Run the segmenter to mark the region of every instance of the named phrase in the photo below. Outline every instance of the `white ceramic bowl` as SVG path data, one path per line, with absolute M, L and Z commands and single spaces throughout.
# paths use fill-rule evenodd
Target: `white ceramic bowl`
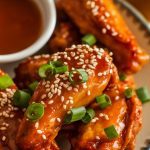
M 56 11 L 55 7 L 54 0 L 32 0 L 36 3 L 40 10 L 42 15 L 43 27 L 41 34 L 37 40 L 30 46 L 25 49 L 21 50 L 20 52 L 4 55 L 0 55 L 0 64 L 11 62 L 17 61 L 29 56 L 40 50 L 46 43 L 52 34 L 56 23 Z

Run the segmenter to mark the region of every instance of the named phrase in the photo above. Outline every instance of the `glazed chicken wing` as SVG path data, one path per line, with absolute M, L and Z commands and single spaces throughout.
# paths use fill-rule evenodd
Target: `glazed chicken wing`
M 20 124 L 20 120 L 22 117 L 22 112 L 17 109 L 19 108 L 15 108 L 12 104 L 12 98 L 17 88 L 14 84 L 4 89 L 1 89 L 0 87 L 0 149 L 3 150 L 17 150 L 17 148 L 15 142 L 15 138 L 19 124 Z M 6 75 L 1 69 L 0 71 L 0 77 L 4 77 L 2 76 Z
M 67 48 L 65 52 L 60 52 L 55 54 L 51 56 L 50 61 L 55 60 L 63 62 L 69 67 L 69 71 L 76 69 L 80 69 L 81 68 L 85 70 L 88 75 L 88 79 L 86 83 L 82 83 L 74 85 L 68 80 L 68 71 L 63 74 L 57 74 L 48 80 L 42 80 L 39 84 L 35 91 L 30 103 L 36 102 L 41 103 L 45 105 L 45 112 L 43 117 L 39 121 L 35 122 L 30 121 L 26 116 L 24 118 L 20 125 L 19 130 L 17 136 L 17 142 L 19 147 L 23 149 L 37 149 L 45 144 L 49 141 L 53 141 L 57 135 L 60 129 L 64 119 L 64 117 L 68 111 L 72 108 L 81 106 L 85 106 L 92 102 L 92 101 L 97 95 L 101 94 L 107 85 L 112 75 L 114 67 L 112 63 L 112 60 L 107 53 L 103 49 L 99 49 L 95 47 L 91 48 L 87 45 L 75 45 L 70 48 Z
M 38 72 L 39 66 L 40 66 L 47 63 L 50 58 L 50 55 L 37 55 L 39 56 L 34 56 L 33 58 L 31 57 L 24 61 L 25 62 L 20 63 L 18 67 L 15 70 L 16 75 L 14 80 L 16 84 L 19 87 L 17 88 L 23 89 L 27 88 L 30 83 L 32 83 L 32 82 L 37 80 L 38 82 L 41 79 L 38 74 Z
M 142 108 L 141 103 L 135 94 L 129 99 L 125 99 L 124 92 L 127 87 L 133 88 L 134 86 L 132 78 L 128 77 L 125 82 L 120 82 L 115 84 L 110 82 L 104 93 L 109 96 L 112 102 L 112 105 L 103 110 L 100 110 L 99 106 L 92 106 L 95 110 L 96 114 L 95 118 L 89 123 L 85 125 L 86 124 L 79 125 L 79 128 L 78 135 L 72 138 L 73 149 L 78 150 L 123 150 L 128 149 L 133 150 L 134 146 L 135 138 L 141 127 L 141 114 Z M 118 137 L 113 139 L 109 139 L 106 135 L 104 131 L 105 127 L 106 128 L 111 126 L 114 125 L 119 135 Z
M 95 35 L 99 41 L 106 45 L 109 49 L 113 51 L 114 55 L 114 60 L 116 64 L 120 69 L 129 73 L 133 73 L 141 69 L 142 66 L 146 63 L 149 58 L 149 56 L 143 52 L 141 48 L 138 44 L 135 38 L 128 28 L 120 14 L 114 4 L 112 0 L 62 0 L 60 2 L 65 11 L 71 18 L 79 28 L 83 34 L 91 33 Z
M 77 38 L 81 35 L 80 34 L 76 28 L 71 22 L 68 21 L 64 22 L 66 21 L 61 21 L 57 26 L 52 37 L 49 42 L 50 53 L 52 53 L 56 52 L 56 50 L 62 51 L 66 48 L 69 47 L 74 44 L 78 44 L 80 40 L 80 38 Z

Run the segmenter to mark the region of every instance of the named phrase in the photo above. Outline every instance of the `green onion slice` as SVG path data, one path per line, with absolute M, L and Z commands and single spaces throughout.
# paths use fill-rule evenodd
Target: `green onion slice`
M 125 90 L 124 94 L 127 99 L 131 98 L 133 94 L 133 89 L 131 88 L 129 88 Z
M 43 78 L 45 78 L 50 75 L 56 74 L 60 74 L 65 72 L 68 71 L 68 66 L 64 65 L 62 62 L 58 61 L 51 61 L 47 64 L 45 64 L 40 67 L 38 71 L 39 76 Z
M 120 81 L 125 81 L 126 79 L 126 75 L 124 73 L 120 73 L 119 76 Z
M 91 34 L 89 34 L 85 35 L 82 39 L 82 42 L 83 44 L 87 44 L 91 46 L 95 44 L 97 40 L 96 40 L 95 36 Z
M 31 91 L 34 92 L 38 84 L 38 81 L 34 81 L 33 83 L 29 84 L 29 86 L 28 86 Z
M 113 139 L 118 137 L 119 135 L 117 131 L 118 130 L 116 130 L 114 125 L 112 125 L 104 129 L 105 133 L 109 139 Z
M 31 95 L 30 94 L 26 92 L 21 90 L 17 90 L 14 94 L 13 98 L 13 102 L 14 106 L 16 106 L 22 108 L 26 108 L 28 106 L 30 98 L 31 98 Z
M 50 61 L 49 64 L 53 66 L 53 70 L 55 74 L 58 74 L 63 73 L 67 71 L 68 71 L 68 66 L 63 64 L 62 62 L 58 61 Z
M 91 121 L 95 116 L 95 111 L 93 109 L 89 108 L 89 110 L 88 108 L 85 115 L 82 119 L 82 122 L 87 123 Z
M 65 125 L 66 124 L 69 124 L 73 122 L 81 120 L 85 115 L 86 111 L 86 108 L 84 107 L 77 107 L 79 108 L 75 108 L 71 109 L 69 114 L 67 114 L 64 120 Z
M 69 74 L 69 80 L 72 84 L 81 83 L 85 83 L 88 79 L 88 75 L 84 69 L 75 69 L 77 70 L 72 70 Z M 73 76 L 78 75 L 78 79 L 77 79 Z M 81 78 L 82 79 L 79 79 L 79 75 Z
M 30 120 L 32 121 L 36 121 L 40 119 L 41 119 L 44 114 L 44 105 L 40 103 L 32 103 L 32 104 L 28 106 L 26 113 L 26 117 Z
M 101 95 L 97 97 L 96 96 L 96 101 L 99 105 L 101 109 L 103 109 L 111 105 L 111 101 L 110 97 L 106 94 L 103 94 Z
M 4 76 L 0 76 L 0 89 L 4 90 L 5 89 L 13 85 L 15 83 L 13 81 L 9 75 L 2 75 Z
M 136 91 L 136 93 L 138 97 L 141 101 L 143 103 L 150 101 L 150 93 L 149 93 L 147 88 L 145 87 L 140 87 L 142 88 L 138 88 Z
M 41 78 L 46 78 L 47 76 L 47 74 L 53 74 L 53 66 L 49 64 L 45 64 L 43 65 L 39 68 L 38 73 Z

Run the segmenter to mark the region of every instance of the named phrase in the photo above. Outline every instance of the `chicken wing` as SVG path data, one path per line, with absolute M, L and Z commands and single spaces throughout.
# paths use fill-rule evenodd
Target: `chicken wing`
M 52 37 L 49 42 L 50 52 L 51 53 L 57 52 L 55 51 L 57 50 L 62 51 L 66 48 L 71 46 L 71 45 L 80 43 L 80 38 L 77 38 L 81 35 L 80 34 L 74 25 L 70 22 L 61 21 L 57 26 Z
M 19 87 L 17 88 L 23 89 L 27 88 L 30 83 L 32 83 L 32 82 L 37 80 L 38 82 L 41 79 L 38 74 L 38 70 L 39 68 L 42 64 L 46 64 L 50 58 L 50 55 L 40 55 L 32 57 L 31 57 L 24 61 L 25 62 L 20 63 L 18 67 L 15 69 L 15 73 L 16 75 L 14 80 L 16 84 Z
M 51 56 L 50 60 L 55 60 L 63 62 L 69 67 L 69 71 L 82 68 L 86 71 L 88 75 L 88 79 L 86 83 L 84 83 L 73 85 L 69 82 L 68 77 L 68 71 L 63 74 L 57 74 L 49 80 L 45 80 L 41 81 L 35 91 L 30 103 L 37 102 L 41 103 L 45 105 L 45 112 L 43 117 L 37 122 L 33 122 L 29 120 L 25 116 L 19 128 L 17 136 L 17 140 L 18 146 L 24 149 L 33 149 L 31 150 L 37 149 L 47 142 L 47 140 L 53 141 L 57 135 L 60 129 L 63 122 L 64 117 L 68 111 L 72 108 L 81 106 L 85 106 L 92 102 L 92 101 L 97 95 L 101 94 L 107 85 L 112 75 L 114 66 L 111 58 L 103 49 L 99 49 L 95 47 L 93 49 L 87 45 L 75 45 L 70 48 L 67 48 L 65 52 L 60 52 L 55 54 Z M 38 128 L 37 126 L 38 123 Z
M 17 109 L 19 108 L 15 108 L 12 104 L 12 98 L 17 88 L 15 85 L 13 85 L 5 89 L 0 89 L 0 149 L 3 150 L 17 150 L 17 148 L 15 142 L 15 138 L 18 127 L 20 123 L 20 119 L 22 118 L 22 112 Z M 0 72 L 0 77 L 5 75 L 5 74 L 1 69 Z
M 94 119 L 89 123 L 85 125 L 86 124 L 79 125 L 79 128 L 78 135 L 74 137 L 72 141 L 73 147 L 73 149 L 78 150 L 117 150 L 134 149 L 134 146 L 135 138 L 137 134 L 141 127 L 141 113 L 142 107 L 140 102 L 138 98 L 134 94 L 131 99 L 126 99 L 124 95 L 124 92 L 127 87 L 134 87 L 133 82 L 133 81 L 130 77 L 124 82 L 120 82 L 117 84 L 113 84 L 113 85 L 110 83 L 104 92 L 106 94 L 110 96 L 112 103 L 112 105 L 103 110 L 102 110 L 97 106 L 95 107 L 96 115 Z M 112 125 L 114 125 L 116 129 L 119 134 L 118 138 L 111 139 L 113 140 L 108 139 L 104 131 L 104 129 Z
M 106 45 L 109 49 L 113 51 L 114 55 L 114 60 L 116 64 L 119 68 L 125 72 L 129 73 L 133 73 L 136 72 L 141 69 L 142 66 L 148 61 L 149 57 L 140 47 L 137 42 L 135 38 L 128 28 L 120 14 L 114 4 L 112 0 L 62 0 L 60 2 L 65 11 L 71 18 L 80 29 L 83 34 L 91 33 L 95 35 L 99 41 Z

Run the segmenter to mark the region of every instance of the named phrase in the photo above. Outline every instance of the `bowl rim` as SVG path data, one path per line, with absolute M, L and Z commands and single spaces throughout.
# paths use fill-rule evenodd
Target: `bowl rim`
M 53 0 L 47 0 L 46 2 L 48 6 L 49 4 L 50 10 L 49 9 L 50 13 L 49 11 L 50 17 L 48 18 L 50 18 L 47 24 L 47 29 L 43 31 L 43 32 L 39 38 L 30 46 L 24 49 L 19 52 L 14 53 L 10 54 L 0 55 L 0 63 L 7 63 L 14 62 L 20 60 L 24 58 L 32 55 L 38 51 L 44 46 L 51 36 L 55 27 L 56 21 L 56 9 L 55 4 Z

